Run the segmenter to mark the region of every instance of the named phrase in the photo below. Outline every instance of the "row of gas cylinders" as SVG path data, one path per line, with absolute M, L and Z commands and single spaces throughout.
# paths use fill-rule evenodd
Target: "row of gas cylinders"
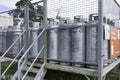
M 0 29 L 0 50 L 1 54 L 5 53 L 6 50 L 11 46 L 13 42 L 15 42 L 16 39 L 18 38 L 22 31 L 19 29 L 11 29 L 8 28 L 4 29 Z M 20 39 L 17 41 L 16 42 L 14 46 L 7 52 L 11 55 L 17 54 L 17 51 L 18 53 L 21 46 L 21 39 Z
M 49 57 L 47 58 L 51 59 L 58 60 L 66 61 L 68 62 L 72 60 L 72 61 L 77 62 L 81 62 L 85 61 L 85 54 L 84 56 L 85 52 L 85 26 L 80 26 L 82 27 L 77 27 L 70 30 L 70 28 L 62 27 L 60 29 L 56 28 L 58 29 L 54 29 L 48 30 L 48 55 Z M 64 65 L 66 64 L 67 65 L 66 63 L 60 63 Z
M 78 65 L 78 63 L 87 62 L 85 63 L 93 64 L 97 64 L 98 60 L 97 55 L 98 57 L 97 50 L 97 24 L 80 25 L 76 24 L 77 25 L 62 25 L 56 28 L 48 29 L 48 48 L 47 46 L 48 50 L 47 49 L 48 53 L 48 58 L 51 64 L 52 63 L 56 63 L 56 61 L 61 61 L 60 64 L 64 65 L 68 65 L 70 64 L 64 62 L 72 62 L 73 64 L 73 65 L 80 66 L 80 64 Z M 103 42 L 104 44 L 103 53 L 104 61 L 108 60 L 108 48 L 109 50 L 108 43 L 109 45 L 108 40 L 104 40 Z
M 26 38 L 25 34 L 24 32 L 23 34 L 24 30 L 19 28 L 20 29 L 16 28 L 7 28 L 5 29 L 0 29 L 0 53 L 2 54 L 6 52 L 12 44 L 16 41 L 16 42 L 13 46 L 8 52 L 7 55 L 12 56 L 16 56 L 25 44 L 26 44 Z M 37 54 L 39 49 L 40 50 L 42 47 L 44 42 L 43 41 L 43 34 L 36 42 L 33 46 L 30 51 L 30 57 L 35 57 Z M 41 31 L 41 29 L 37 28 L 32 28 L 30 29 L 29 30 L 29 39 L 28 38 L 27 40 L 29 40 L 29 46 L 32 42 L 33 42 L 35 38 L 37 38 L 38 35 Z M 25 49 L 21 52 L 24 54 L 25 50 Z M 18 37 L 21 36 L 21 38 Z M 43 54 L 42 55 L 43 57 Z
M 97 24 L 84 25 L 78 24 L 74 25 L 66 24 L 64 25 L 60 25 L 56 27 L 50 26 L 47 30 L 47 49 L 48 59 L 50 63 L 56 63 L 57 61 L 61 61 L 60 64 L 65 65 L 69 65 L 68 62 L 74 62 L 72 63 L 81 62 L 87 62 L 95 64 L 97 63 Z M 1 30 L 0 35 L 0 52 L 4 53 L 8 48 L 18 37 L 23 31 L 20 29 L 13 29 L 9 30 L 9 29 L 7 30 Z M 44 35 L 42 35 L 35 43 L 31 49 L 30 52 L 30 56 L 31 58 L 35 58 L 38 53 L 44 44 Z M 11 54 L 15 55 L 19 52 L 21 48 L 25 43 L 25 36 L 23 35 L 19 41 L 18 39 L 18 41 L 14 46 L 9 52 L 9 54 Z M 33 29 L 35 28 L 31 29 L 29 34 L 30 44 L 32 43 L 41 31 L 40 29 Z M 108 48 L 109 50 L 108 43 L 109 45 L 108 40 L 104 40 L 104 47 L 103 54 L 104 60 L 105 62 L 108 58 Z M 43 59 L 43 55 L 44 53 L 43 51 L 39 58 L 42 59 Z M 73 64 L 76 65 L 78 64 Z

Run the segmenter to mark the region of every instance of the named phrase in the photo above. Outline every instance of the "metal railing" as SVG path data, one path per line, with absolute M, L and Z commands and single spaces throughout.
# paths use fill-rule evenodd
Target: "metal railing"
M 44 46 L 43 46 L 39 53 L 38 53 L 36 57 L 29 68 L 28 69 L 25 74 L 22 78 L 22 80 L 24 80 L 30 70 L 33 66 L 35 62 L 44 49 L 46 47 Z
M 19 36 L 10 46 L 3 54 L 0 58 L 0 67 L 1 65 L 2 60 L 9 51 L 10 49 L 11 51 L 11 47 L 12 49 L 17 42 L 22 36 L 23 34 L 24 36 L 25 31 L 23 31 Z M 1 74 L 0 78 L 1 79 L 12 65 L 15 61 L 22 51 L 24 47 L 18 52 L 18 54 L 17 55 L 8 66 L 2 74 L 1 73 L 1 69 L 0 70 L 0 75 Z
M 15 61 L 16 63 L 16 60 L 20 55 L 23 50 L 24 50 L 25 46 L 23 46 L 16 56 L 8 66 L 2 74 L 1 73 L 0 80 L 3 76 L 4 77 L 5 74 L 13 64 Z
M 34 79 L 35 80 L 42 80 L 39 78 L 43 78 L 45 73 L 48 71 L 46 70 L 45 69 L 45 63 L 43 63 L 40 69 Z
M 14 48 L 14 46 L 17 42 L 22 36 L 25 32 L 24 30 L 23 33 L 19 35 L 19 36 L 11 45 L 5 52 L 6 53 L 2 53 L 4 54 L 0 57 L 0 62 L 1 64 L 2 60 L 9 51 L 9 49 L 10 51 L 13 46 Z
M 24 58 L 25 58 L 27 58 L 25 57 L 29 54 L 28 53 L 35 43 L 41 36 L 44 32 L 45 31 L 45 27 L 41 32 L 35 39 L 33 42 L 26 51 L 23 56 L 22 56 L 18 62 L 18 80 L 20 80 L 21 76 L 20 78 L 21 70 L 22 66 L 23 67 L 26 62 Z M 41 53 L 45 47 L 44 44 L 42 48 L 36 57 L 33 62 L 29 68 L 26 72 L 22 79 L 23 80 L 26 76 L 27 74 L 30 70 L 33 65 L 37 59 L 38 57 Z M 23 62 L 25 62 L 21 64 L 22 60 Z M 23 60 L 24 59 L 24 61 Z

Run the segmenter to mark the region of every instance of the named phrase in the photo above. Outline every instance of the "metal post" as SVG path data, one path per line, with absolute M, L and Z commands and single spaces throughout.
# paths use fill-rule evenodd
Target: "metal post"
M 44 9 L 44 17 L 43 20 L 44 18 L 43 24 L 46 29 L 47 27 L 47 0 L 43 0 L 43 3 L 44 7 L 43 5 Z M 47 63 L 47 31 L 45 31 L 44 36 L 44 43 L 45 47 L 44 52 L 44 62 Z
M 47 27 L 47 0 L 43 0 L 44 10 L 44 26 Z
M 28 32 L 29 26 L 29 6 L 27 4 L 25 5 L 24 16 L 25 28 L 26 32 L 25 37 L 26 47 L 25 49 L 26 51 L 29 46 L 29 30 Z
M 2 71 L 1 67 L 2 69 L 1 63 L 0 61 L 0 75 L 1 77 L 1 69 Z M 0 79 L 1 79 L 2 78 L 0 78 Z
M 98 80 L 103 80 L 103 75 L 102 77 L 103 69 L 103 56 L 102 58 L 103 52 L 103 0 L 98 0 L 98 14 L 99 18 L 98 29 L 98 48 L 97 46 L 98 54 L 97 52 L 98 56 Z
M 25 46 L 25 51 L 28 49 L 29 45 L 29 29 L 28 31 L 29 27 L 29 5 L 27 3 L 25 6 L 24 16 L 25 24 L 25 32 L 26 30 L 25 37 L 25 42 L 26 48 Z M 27 63 L 28 56 L 29 55 L 26 55 L 25 60 Z M 28 51 L 28 53 L 29 53 L 29 52 Z
M 26 3 L 24 6 L 24 23 L 25 27 L 24 25 L 25 29 L 25 32 L 26 30 L 25 35 L 25 43 L 26 47 L 25 45 L 25 51 L 28 49 L 29 45 L 29 30 L 28 32 L 29 26 L 29 7 Z M 21 71 L 19 64 L 18 66 L 18 70 L 19 68 L 18 73 L 18 80 L 20 80 L 22 74 Z M 27 55 L 25 58 L 26 62 L 27 60 Z

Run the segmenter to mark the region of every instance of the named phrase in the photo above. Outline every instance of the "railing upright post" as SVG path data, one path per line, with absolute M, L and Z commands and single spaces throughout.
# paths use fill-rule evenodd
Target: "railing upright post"
M 25 51 L 28 49 L 29 45 L 29 30 L 28 32 L 29 26 L 29 7 L 27 3 L 24 5 L 24 23 L 25 27 L 24 25 L 25 29 L 25 43 L 26 47 L 25 45 Z M 19 64 L 20 64 L 22 63 L 18 63 L 18 80 L 20 80 L 22 74 L 21 71 Z M 28 54 L 27 56 L 26 54 L 25 60 L 27 61 Z
M 29 8 L 28 4 L 26 4 L 24 10 L 24 14 L 25 18 L 24 16 L 25 28 L 26 33 L 25 36 L 25 43 L 26 45 L 25 50 L 27 50 L 29 46 L 29 30 L 28 32 L 29 26 Z M 27 58 L 27 57 L 26 56 L 26 58 Z
M 103 0 L 98 0 L 98 14 L 99 18 L 98 29 L 98 34 L 97 41 L 98 39 L 97 43 L 98 42 L 97 48 L 98 60 L 98 80 L 103 80 L 103 75 L 102 77 L 103 69 L 103 56 L 102 58 L 103 52 Z
M 47 0 L 43 0 L 43 3 L 44 7 L 43 5 L 44 11 L 44 17 L 43 20 L 44 18 L 43 24 L 46 29 L 47 27 Z M 45 31 L 44 34 L 44 43 L 45 47 L 44 52 L 44 62 L 47 63 L 47 31 Z

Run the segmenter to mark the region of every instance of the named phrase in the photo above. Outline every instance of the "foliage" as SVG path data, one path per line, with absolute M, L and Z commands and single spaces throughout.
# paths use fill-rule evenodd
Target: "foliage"
M 25 6 L 25 4 L 28 4 L 30 12 L 29 12 L 29 18 L 31 21 L 36 21 L 37 20 L 37 21 L 40 21 L 44 18 L 41 17 L 41 15 L 43 15 L 43 7 L 41 5 L 37 5 L 35 10 L 35 8 L 29 0 L 25 0 L 28 1 L 28 3 L 23 0 L 21 0 L 19 1 L 15 4 L 17 9 L 10 12 L 8 13 L 14 16 L 14 18 L 17 18 L 19 16 L 20 18 L 24 18 L 24 9 L 22 10 L 20 8 L 23 8 Z M 39 14 L 39 16 L 36 15 L 36 14 Z M 37 16 L 37 19 L 36 19 L 36 16 Z M 28 3 L 29 3 L 29 4 Z M 31 4 L 31 5 L 30 4 Z

